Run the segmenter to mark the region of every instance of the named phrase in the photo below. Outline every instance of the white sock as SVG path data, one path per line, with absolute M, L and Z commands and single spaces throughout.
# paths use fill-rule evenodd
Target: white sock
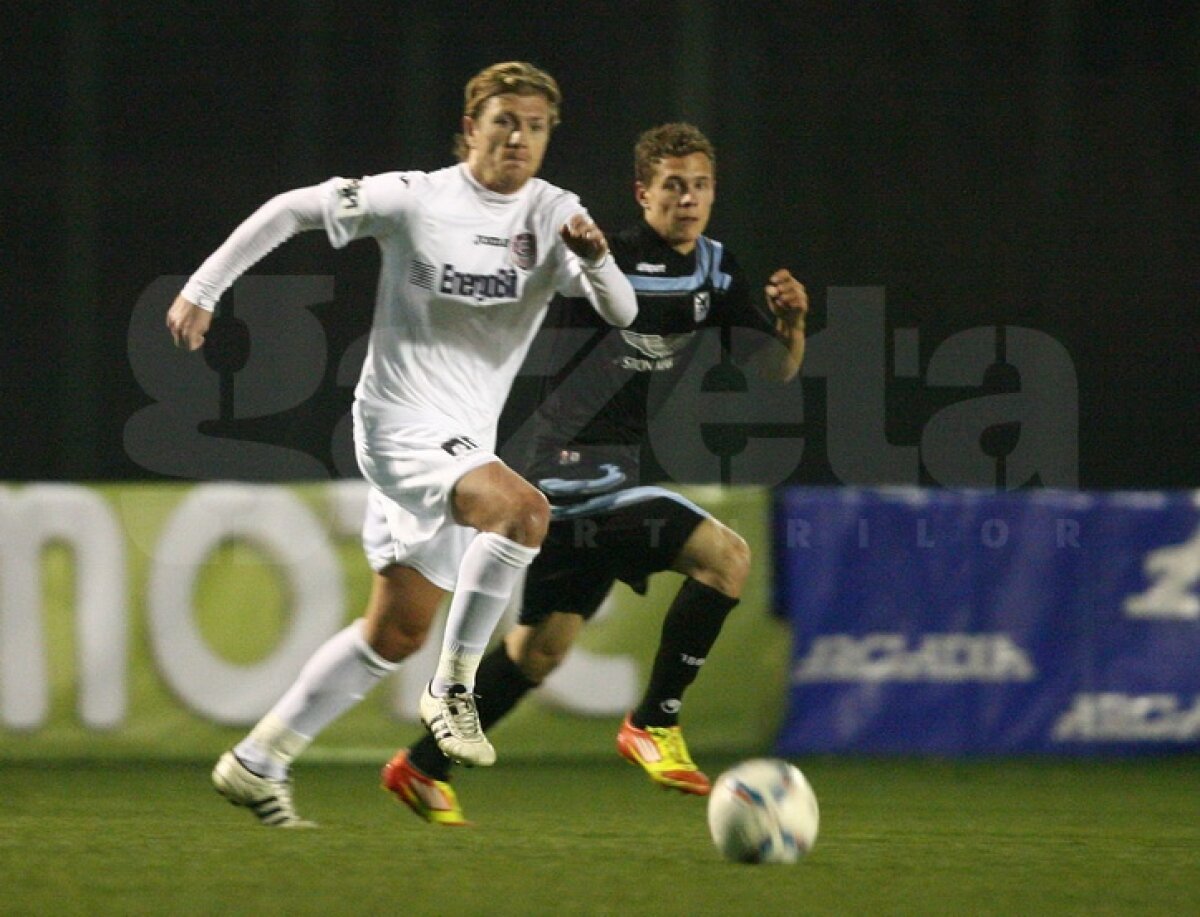
M 456 589 L 450 606 L 441 655 L 430 690 L 436 695 L 444 695 L 451 685 L 460 684 L 469 690 L 473 689 L 477 669 L 493 632 L 504 612 L 521 571 L 531 563 L 538 554 L 538 549 L 526 547 L 496 533 L 482 532 L 475 537 L 465 553 L 459 569 Z
M 381 678 L 397 668 L 399 664 L 386 661 L 369 647 L 362 635 L 362 619 L 352 623 L 324 643 L 307 662 L 294 683 L 263 719 L 235 749 L 235 754 L 252 772 L 273 779 L 284 779 L 293 760 L 330 723 L 359 702 Z

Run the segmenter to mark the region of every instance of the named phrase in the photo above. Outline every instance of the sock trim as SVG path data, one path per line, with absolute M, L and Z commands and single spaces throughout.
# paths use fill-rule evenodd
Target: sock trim
M 475 538 L 484 539 L 487 545 L 488 552 L 499 561 L 511 567 L 522 568 L 529 566 L 540 552 L 540 548 L 530 548 L 495 532 L 480 532 Z

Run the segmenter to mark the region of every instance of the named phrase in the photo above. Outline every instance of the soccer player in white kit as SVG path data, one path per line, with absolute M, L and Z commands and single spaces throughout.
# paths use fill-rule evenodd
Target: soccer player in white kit
M 447 756 L 464 764 L 491 765 L 496 754 L 480 728 L 473 693 L 475 670 L 521 572 L 535 557 L 548 528 L 549 506 L 541 493 L 501 462 L 494 453 L 497 421 L 507 394 L 554 292 L 585 297 L 607 322 L 625 328 L 636 317 L 636 295 L 608 253 L 607 240 L 574 195 L 535 177 L 557 120 L 561 94 L 552 76 L 525 62 L 506 62 L 484 69 L 467 83 L 458 165 L 433 172 L 393 172 L 355 180 L 338 178 L 278 195 L 247 219 L 189 280 L 167 314 L 167 325 L 177 345 L 193 350 L 202 346 L 219 296 L 247 269 L 296 232 L 323 228 L 336 248 L 358 238 L 375 237 L 382 261 L 370 343 L 352 408 L 357 461 L 371 488 L 362 541 L 375 578 L 365 614 L 319 648 L 288 691 L 240 743 L 221 757 L 212 773 L 215 786 L 231 802 L 250 808 L 263 824 L 295 828 L 312 825 L 297 815 L 291 796 L 290 763 L 323 728 L 359 701 L 374 684 L 423 644 L 442 597 L 453 592 L 439 667 L 419 702 L 421 718 Z

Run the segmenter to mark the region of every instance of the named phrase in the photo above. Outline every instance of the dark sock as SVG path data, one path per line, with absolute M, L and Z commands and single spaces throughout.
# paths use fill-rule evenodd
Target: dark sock
M 677 725 L 684 690 L 693 682 L 717 638 L 727 616 L 739 600 L 690 578 L 685 581 L 665 616 L 659 645 L 646 691 L 639 705 L 631 714 L 631 722 L 638 727 L 652 726 L 663 727 Z
M 509 657 L 502 641 L 482 659 L 476 675 L 475 693 L 480 722 L 485 731 L 509 712 L 526 693 L 537 686 L 526 678 L 517 665 Z M 409 758 L 413 765 L 431 778 L 446 781 L 449 777 L 453 762 L 441 752 L 432 736 L 427 733 L 409 748 Z

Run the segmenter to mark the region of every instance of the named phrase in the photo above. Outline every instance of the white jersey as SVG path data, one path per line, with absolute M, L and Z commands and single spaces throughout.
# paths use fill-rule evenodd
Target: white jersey
M 211 312 L 228 286 L 253 264 L 297 232 L 324 227 L 336 248 L 362 237 L 376 238 L 383 257 L 369 350 L 355 395 L 363 416 L 401 424 L 425 418 L 491 444 L 502 405 L 552 295 L 585 296 L 607 321 L 626 328 L 637 314 L 636 296 L 614 260 L 606 255 L 597 265 L 585 264 L 560 241 L 559 229 L 577 214 L 587 216 L 575 195 L 535 178 L 511 196 L 492 192 L 478 184 L 464 164 L 432 172 L 392 172 L 361 179 L 337 179 L 277 195 L 244 221 L 189 279 L 181 295 Z
M 483 189 L 462 164 L 433 172 L 391 172 L 358 180 L 333 178 L 322 186 L 324 226 L 334 247 L 369 235 L 380 245 L 382 263 L 369 348 L 355 395 L 368 414 L 386 413 L 399 418 L 437 415 L 464 425 L 462 431 L 491 439 L 506 396 L 554 292 L 583 296 L 589 291 L 578 258 L 563 245 L 558 231 L 574 214 L 586 212 L 575 195 L 536 178 L 509 196 Z

